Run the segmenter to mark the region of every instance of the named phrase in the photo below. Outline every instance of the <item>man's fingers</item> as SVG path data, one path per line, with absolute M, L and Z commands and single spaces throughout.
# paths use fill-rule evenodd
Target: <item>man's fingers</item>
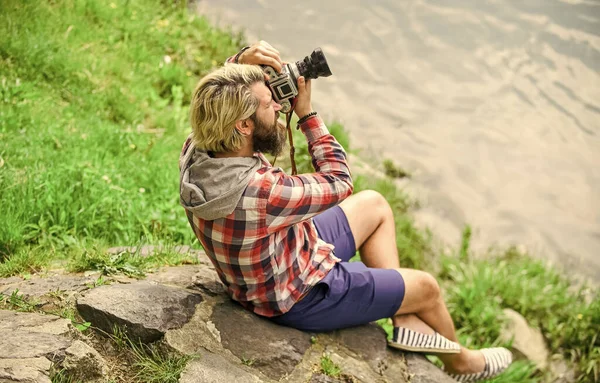
M 268 43 L 266 41 L 262 40 L 261 40 L 259 44 L 267 49 L 272 51 L 278 55 L 279 55 L 279 51 L 277 50 Z
M 304 94 L 306 91 L 305 78 L 302 76 L 300 76 L 297 81 L 298 83 L 298 90 L 299 94 Z
M 282 62 L 278 52 L 277 51 L 268 49 L 264 47 L 259 47 L 258 52 L 264 56 L 270 57 L 274 59 L 279 62 L 280 66 L 282 63 Z
M 274 68 L 277 72 L 281 72 L 282 68 L 282 64 L 275 58 L 269 56 L 263 55 L 260 58 L 262 63 L 270 66 Z

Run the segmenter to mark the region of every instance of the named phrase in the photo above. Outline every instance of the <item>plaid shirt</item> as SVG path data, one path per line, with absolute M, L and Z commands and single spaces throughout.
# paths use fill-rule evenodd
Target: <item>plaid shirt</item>
M 344 150 L 327 129 L 320 117 L 314 116 L 300 125 L 306 137 L 315 173 L 292 176 L 285 174 L 281 168 L 273 167 L 262 154 L 256 153 L 263 165 L 249 182 L 234 211 L 226 217 L 210 221 L 201 219 L 186 210 L 188 218 L 195 233 L 215 267 L 230 296 L 248 309 L 262 316 L 276 316 L 287 312 L 302 295 L 325 276 L 339 260 L 333 253 L 333 246 L 319 239 L 311 218 L 338 204 L 352 193 L 353 185 Z M 184 146 L 184 152 L 191 143 L 189 139 Z

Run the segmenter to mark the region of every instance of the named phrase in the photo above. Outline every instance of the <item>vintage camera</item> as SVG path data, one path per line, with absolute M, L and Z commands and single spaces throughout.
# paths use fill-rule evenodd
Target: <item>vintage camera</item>
M 267 84 L 271 90 L 274 100 L 282 106 L 282 112 L 287 113 L 291 110 L 293 98 L 298 94 L 297 85 L 297 81 L 298 77 L 303 76 L 307 79 L 315 79 L 319 77 L 327 77 L 332 74 L 324 54 L 320 48 L 316 48 L 310 56 L 306 56 L 303 60 L 283 65 L 281 73 L 277 73 L 272 67 L 263 65 L 263 70 L 269 77 Z

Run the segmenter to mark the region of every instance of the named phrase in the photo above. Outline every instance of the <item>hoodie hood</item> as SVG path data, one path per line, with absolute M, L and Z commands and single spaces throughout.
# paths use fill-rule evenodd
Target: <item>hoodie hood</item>
M 206 151 L 195 148 L 194 144 L 190 142 L 181 154 L 180 161 L 180 204 L 195 215 L 204 220 L 213 220 L 225 217 L 233 212 L 251 178 L 262 165 L 258 157 L 211 158 Z

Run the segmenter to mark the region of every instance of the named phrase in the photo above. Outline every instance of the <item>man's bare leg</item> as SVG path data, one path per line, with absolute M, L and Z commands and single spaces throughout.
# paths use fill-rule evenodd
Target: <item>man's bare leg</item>
M 405 285 L 405 295 L 401 306 L 395 316 L 402 316 L 413 313 L 440 334 L 454 342 L 458 342 L 453 322 L 441 295 L 441 290 L 437 281 L 431 274 L 423 271 L 411 269 L 397 269 L 404 279 Z M 478 351 L 461 347 L 461 352 L 457 354 L 439 354 L 438 357 L 443 361 L 447 371 L 460 374 L 474 373 L 482 371 L 486 364 L 482 353 Z
M 394 326 L 403 327 L 424 333 L 433 334 L 434 330 L 452 341 L 457 341 L 454 325 L 449 313 L 442 298 L 438 283 L 433 276 L 423 271 L 408 269 L 400 269 L 395 237 L 395 227 L 393 213 L 389 204 L 382 195 L 374 191 L 364 191 L 351 196 L 339 204 L 347 218 L 363 263 L 368 267 L 394 269 L 398 270 L 404 278 L 406 290 L 405 296 L 402 306 L 392 319 Z M 484 367 L 485 362 L 480 352 L 462 348 L 461 353 L 453 355 L 439 355 L 450 373 L 468 373 L 481 371 Z
M 340 205 L 346 216 L 355 241 L 356 246 L 360 253 L 361 261 L 369 268 L 399 269 L 400 265 L 396 243 L 395 225 L 393 212 L 388 202 L 379 192 L 367 190 L 352 195 L 343 201 Z M 403 327 L 426 334 L 433 334 L 434 330 L 421 319 L 414 314 L 408 314 L 392 317 L 393 325 L 397 327 Z

